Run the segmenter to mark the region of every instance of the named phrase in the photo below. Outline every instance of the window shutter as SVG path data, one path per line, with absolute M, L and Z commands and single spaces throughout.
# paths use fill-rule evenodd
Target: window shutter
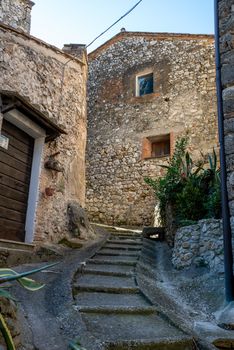
M 170 156 L 172 156 L 174 152 L 176 137 L 175 133 L 173 132 L 171 132 L 170 135 Z
M 144 138 L 142 142 L 142 159 L 150 158 L 151 156 L 151 142 L 146 138 Z

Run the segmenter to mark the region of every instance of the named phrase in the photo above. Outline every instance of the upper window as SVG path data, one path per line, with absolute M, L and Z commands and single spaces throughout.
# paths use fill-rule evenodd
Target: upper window
M 136 95 L 138 96 L 142 96 L 144 95 L 153 93 L 153 73 L 150 73 L 145 75 L 139 76 L 137 78 L 137 82 L 136 80 L 137 85 L 136 90 Z

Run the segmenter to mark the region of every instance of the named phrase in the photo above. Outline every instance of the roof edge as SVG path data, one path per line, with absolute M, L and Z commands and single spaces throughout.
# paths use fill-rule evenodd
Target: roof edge
M 66 56 L 68 60 L 73 61 L 71 60 L 75 61 L 83 66 L 87 65 L 83 61 L 76 57 L 72 55 L 66 53 L 62 50 L 53 45 L 49 44 L 44 41 L 29 34 L 22 31 L 16 29 L 3 23 L 4 22 L 0 22 L 0 29 L 3 29 L 11 32 L 17 34 L 17 35 L 25 38 L 26 39 L 34 41 L 35 43 L 45 47 L 52 50 L 53 51 L 64 56 L 65 58 Z
M 150 37 L 154 38 L 158 40 L 164 40 L 168 39 L 175 40 L 182 39 L 187 40 L 202 39 L 207 40 L 214 41 L 214 34 L 197 34 L 181 33 L 159 32 L 151 32 L 123 31 L 118 33 L 114 36 L 105 42 L 97 48 L 88 54 L 88 58 L 92 60 L 96 58 L 98 54 L 104 50 L 104 49 L 118 41 L 124 38 L 133 36 L 138 37 L 142 36 L 145 37 Z

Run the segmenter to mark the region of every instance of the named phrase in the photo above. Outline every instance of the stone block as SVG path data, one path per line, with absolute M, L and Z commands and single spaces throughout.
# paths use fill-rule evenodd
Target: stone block
M 220 44 L 220 50 L 221 54 L 228 51 L 234 50 L 234 35 L 231 33 L 229 32 L 225 34 L 221 37 Z
M 226 156 L 226 160 L 227 170 L 229 172 L 234 171 L 234 153 L 232 154 L 230 154 Z
M 223 107 L 225 118 L 229 118 L 234 117 L 234 87 L 229 87 L 223 90 Z M 229 128 L 228 129 L 229 125 L 225 125 L 225 132 L 228 132 Z M 232 131 L 233 129 L 233 125 L 230 125 L 231 129 Z
M 234 200 L 230 200 L 232 201 L 229 201 L 229 204 L 230 214 L 233 218 L 234 216 Z
M 85 238 L 94 236 L 94 232 L 89 222 L 88 217 L 85 210 L 81 207 L 79 203 L 75 201 L 71 201 L 68 205 L 67 214 L 68 212 L 69 225 L 70 231 L 73 237 Z
M 224 140 L 225 144 L 225 151 L 227 155 L 232 154 L 233 152 L 234 138 L 234 134 L 230 134 L 226 135 Z
M 224 88 L 228 87 L 232 85 L 234 85 L 234 73 L 233 66 L 228 64 L 223 64 L 222 68 L 221 69 L 222 80 L 222 84 Z

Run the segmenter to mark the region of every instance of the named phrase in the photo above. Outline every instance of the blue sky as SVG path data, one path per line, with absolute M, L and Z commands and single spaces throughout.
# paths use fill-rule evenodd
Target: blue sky
M 64 43 L 78 43 L 87 44 L 99 34 L 131 8 L 138 0 L 34 0 L 35 4 L 32 14 L 32 23 L 31 34 L 49 43 L 61 48 Z M 107 40 L 119 32 L 123 26 L 129 31 L 171 32 L 180 33 L 194 33 L 209 34 L 213 33 L 213 0 L 143 0 L 137 8 L 129 15 L 120 22 L 106 34 L 91 46 L 89 51 L 93 50 Z

